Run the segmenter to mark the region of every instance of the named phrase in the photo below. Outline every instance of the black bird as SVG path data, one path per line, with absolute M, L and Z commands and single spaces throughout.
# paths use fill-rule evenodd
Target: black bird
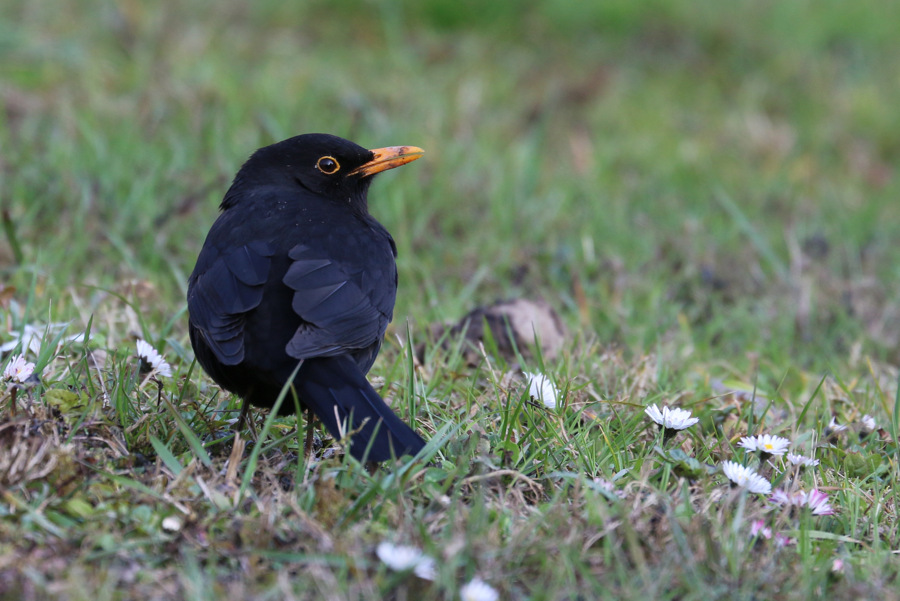
M 189 332 L 197 360 L 216 383 L 243 398 L 241 423 L 249 404 L 270 409 L 299 364 L 292 386 L 310 421 L 317 416 L 337 440 L 350 434 L 349 452 L 357 459 L 376 462 L 419 451 L 425 444 L 421 437 L 393 413 L 365 378 L 380 349 L 387 324 L 391 322 L 397 289 L 396 246 L 388 231 L 368 213 L 367 192 L 374 175 L 420 158 L 424 151 L 409 145 L 368 150 L 344 139 L 326 134 L 305 134 L 257 150 L 238 171 L 220 206 L 221 212 L 208 234 L 188 284 Z M 283 400 L 279 414 L 294 412 L 293 393 Z

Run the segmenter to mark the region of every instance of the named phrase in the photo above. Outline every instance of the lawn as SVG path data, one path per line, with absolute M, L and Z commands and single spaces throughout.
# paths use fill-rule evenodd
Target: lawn
M 467 584 L 479 578 L 503 599 L 899 599 L 898 450 L 900 443 L 900 110 L 900 4 L 830 0 L 769 2 L 444 0 L 176 3 L 8 0 L 0 4 L 0 345 L 5 376 L 0 397 L 0 599 L 482 599 Z M 254 149 L 304 132 L 329 132 L 366 146 L 413 145 L 426 149 L 424 158 L 376 179 L 369 208 L 397 240 L 400 286 L 393 324 L 369 378 L 398 414 L 430 442 L 423 455 L 367 472 L 320 429 L 314 458 L 303 458 L 303 423 L 256 411 L 253 428 L 232 432 L 240 400 L 220 390 L 194 362 L 187 331 L 186 281 L 230 179 Z M 508 299 L 544 300 L 567 331 L 558 353 L 527 340 L 506 353 L 496 331 L 475 342 L 437 331 L 480 306 Z M 688 410 L 698 421 L 681 430 L 659 428 L 644 410 L 653 405 Z M 146 339 L 172 367 L 171 377 L 143 370 L 136 342 Z M 16 354 L 36 369 L 22 384 L 12 372 Z M 390 559 L 390 545 L 410 546 L 407 570 Z M 754 470 L 734 484 L 725 472 L 729 461 Z M 548 377 L 543 400 L 523 372 Z M 784 438 L 761 451 L 752 448 L 759 434 Z M 794 466 L 781 447 L 819 463 Z M 411 569 L 416 557 L 429 557 L 432 569 Z

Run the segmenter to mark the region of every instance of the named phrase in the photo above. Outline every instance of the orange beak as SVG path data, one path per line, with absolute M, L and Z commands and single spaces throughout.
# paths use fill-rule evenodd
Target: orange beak
M 409 163 L 423 156 L 424 152 L 422 149 L 414 146 L 394 146 L 375 149 L 370 150 L 374 155 L 373 159 L 350 172 L 348 175 L 360 175 L 366 177 Z

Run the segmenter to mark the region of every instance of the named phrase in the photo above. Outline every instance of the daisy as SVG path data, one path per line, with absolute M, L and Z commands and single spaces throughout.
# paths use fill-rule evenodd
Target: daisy
M 3 373 L 3 378 L 8 381 L 13 380 L 14 382 L 23 383 L 33 374 L 35 368 L 35 364 L 26 361 L 22 355 L 12 356 Z
M 477 577 L 463 586 L 460 590 L 460 596 L 462 601 L 497 601 L 499 598 L 499 593 L 492 587 Z
M 176 532 L 182 529 L 182 522 L 178 517 L 174 516 L 168 516 L 162 520 L 161 525 L 164 530 L 172 532 Z
M 775 533 L 775 541 L 777 546 L 782 547 L 793 545 L 796 543 L 796 540 L 782 533 Z
M 874 418 L 870 415 L 867 414 L 862 417 L 860 421 L 866 431 L 873 431 L 876 429 L 877 425 Z
M 35 356 L 40 356 L 42 344 L 45 335 L 49 335 L 52 340 L 52 335 L 64 330 L 69 324 L 67 323 L 51 323 L 47 325 L 39 327 L 31 324 L 25 324 L 20 331 L 8 332 L 12 338 L 10 341 L 0 345 L 0 352 L 7 352 L 12 350 L 21 344 L 23 352 L 26 350 L 30 352 Z M 60 342 L 79 342 L 83 341 L 83 333 L 61 338 Z
M 690 411 L 678 408 L 671 408 L 664 406 L 661 411 L 655 403 L 645 409 L 645 413 L 656 423 L 667 430 L 683 430 L 699 422 L 699 418 L 692 417 Z
M 811 511 L 813 515 L 833 515 L 834 511 L 828 500 L 829 498 L 827 494 L 815 489 L 806 494 L 805 504 Z
M 751 523 L 750 532 L 750 537 L 758 537 L 766 539 L 771 539 L 773 535 L 771 528 L 764 525 L 765 524 L 763 520 L 757 520 Z
M 797 505 L 802 503 L 805 495 L 802 491 L 798 493 L 789 493 L 782 489 L 777 489 L 772 494 L 772 496 L 769 500 L 774 503 L 780 505 Z
M 832 417 L 828 425 L 825 429 L 824 433 L 826 437 L 835 434 L 837 434 L 845 430 L 849 427 L 845 425 L 838 424 L 835 417 Z
M 422 559 L 415 567 L 413 571 L 416 576 L 424 580 L 435 581 L 437 571 L 434 559 L 427 555 L 423 555 Z
M 430 556 L 426 555 L 416 547 L 397 545 L 383 540 L 376 548 L 376 554 L 381 561 L 393 571 L 405 571 L 412 570 L 420 578 L 434 581 L 436 573 L 435 562 Z
M 793 465 L 798 465 L 801 467 L 814 467 L 819 465 L 820 461 L 817 459 L 797 454 L 787 453 L 785 458 Z
M 769 481 L 763 477 L 759 475 L 752 469 L 731 461 L 726 461 L 722 463 L 722 469 L 727 478 L 736 485 L 746 489 L 752 493 L 767 494 L 771 494 L 771 485 Z
M 558 391 L 551 380 L 543 374 L 537 373 L 523 372 L 523 374 L 529 381 L 529 395 L 534 399 L 540 400 L 546 408 L 553 409 L 557 408 L 557 401 Z
M 12 350 L 21 344 L 23 351 L 27 350 L 36 356 L 40 354 L 41 344 L 45 331 L 29 324 L 23 326 L 21 331 L 13 332 L 8 333 L 12 336 L 12 340 L 0 346 L 0 352 L 6 352 Z
M 737 445 L 751 451 L 758 451 L 763 454 L 770 455 L 781 455 L 785 454 L 790 444 L 789 440 L 783 437 L 768 435 L 760 435 L 758 436 L 743 437 Z
M 602 490 L 619 498 L 623 498 L 626 496 L 624 491 L 617 489 L 614 483 L 608 480 L 598 477 L 594 477 L 592 481 L 596 488 Z
M 162 357 L 154 347 L 144 340 L 140 339 L 136 342 L 137 350 L 137 356 L 141 359 L 142 369 L 149 367 L 149 371 L 155 371 L 158 376 L 165 377 L 172 377 L 172 368 Z
M 813 515 L 833 515 L 834 511 L 828 500 L 828 495 L 816 489 L 808 492 L 799 491 L 791 493 L 778 489 L 772 495 L 770 501 L 778 505 L 784 505 L 798 507 L 807 507 Z
M 758 538 L 758 541 L 774 539 L 776 546 L 781 547 L 787 546 L 795 544 L 795 540 L 780 532 L 774 533 L 772 529 L 764 524 L 764 520 L 757 520 L 751 523 L 750 534 L 750 538 Z

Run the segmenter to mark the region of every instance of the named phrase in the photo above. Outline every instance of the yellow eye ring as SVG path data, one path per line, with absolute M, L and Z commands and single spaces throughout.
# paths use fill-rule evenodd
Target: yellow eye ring
M 340 169 L 340 165 L 334 157 L 329 156 L 325 156 L 318 159 L 316 166 L 317 169 L 323 173 L 328 175 L 336 173 Z

